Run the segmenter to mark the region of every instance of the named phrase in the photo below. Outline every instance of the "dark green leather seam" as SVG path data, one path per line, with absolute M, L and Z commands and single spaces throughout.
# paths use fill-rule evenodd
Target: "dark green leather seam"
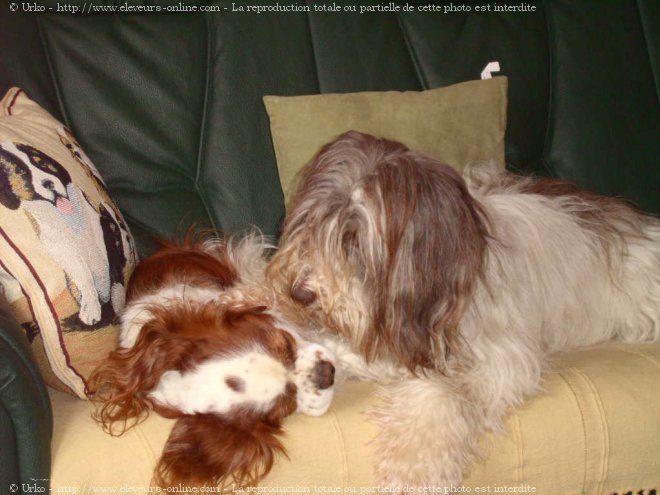
M 307 20 L 307 24 L 309 36 L 310 45 L 311 47 L 314 65 L 317 93 L 322 93 L 319 66 L 318 68 L 317 52 L 314 40 L 310 14 L 307 12 L 305 15 Z M 307 1 L 305 3 L 308 7 L 311 2 Z
M 26 354 L 31 353 L 31 349 L 29 349 L 26 341 L 23 349 L 19 349 L 19 343 L 14 339 L 5 334 L 5 330 L 0 331 L 0 340 L 17 355 L 21 357 L 21 362 L 29 372 L 35 383 L 42 383 L 42 378 L 38 371 L 30 365 L 23 357 Z M 50 399 L 45 388 L 39 389 L 40 397 L 45 408 L 50 409 Z M 0 394 L 7 384 L 5 382 L 0 389 Z M 6 311 L 1 304 L 0 307 L 0 316 L 3 310 Z M 2 324 L 2 318 L 0 318 L 0 324 Z
M 555 86 L 554 82 L 555 74 L 555 41 L 552 29 L 550 15 L 546 1 L 541 1 L 541 7 L 543 11 L 547 34 L 546 38 L 548 50 L 548 99 L 546 125 L 543 147 L 539 163 L 551 177 L 558 177 L 548 158 L 549 152 L 552 146 L 552 133 L 551 129 L 554 105 L 553 104 L 554 92 Z
M 419 83 L 423 90 L 429 89 L 429 85 L 428 80 L 423 71 L 417 55 L 414 50 L 410 41 L 408 33 L 403 24 L 399 13 L 395 13 L 396 19 L 409 55 L 416 73 Z
M 659 100 L 660 100 L 660 87 L 658 83 L 659 76 L 656 71 L 651 54 L 650 47 L 649 39 L 646 25 L 645 25 L 640 6 L 640 0 L 635 1 L 636 11 L 639 21 L 641 30 L 644 41 L 649 62 L 650 69 L 653 77 L 653 82 L 655 90 Z
M 51 455 L 49 443 L 52 436 L 52 411 L 50 403 L 37 404 L 43 401 L 44 388 L 40 378 L 36 381 L 31 381 L 15 378 L 23 376 L 28 372 L 30 376 L 34 376 L 31 367 L 27 365 L 23 356 L 15 352 L 15 344 L 10 339 L 4 338 L 0 342 L 0 355 L 6 362 L 5 366 L 16 372 L 10 374 L 0 388 L 0 402 L 7 412 L 7 416 L 12 419 L 16 447 L 18 472 L 20 481 L 27 481 L 37 476 L 41 478 L 48 475 L 50 469 Z M 37 452 L 34 448 L 43 449 Z M 14 418 L 23 418 L 18 421 Z M 23 403 L 27 400 L 28 404 Z
M 18 461 L 18 449 L 15 426 L 10 412 L 0 400 L 0 416 L 8 419 L 3 427 L 9 426 L 9 434 L 2 435 L 3 448 L 0 451 L 0 459 L 2 462 L 1 472 L 0 476 L 6 480 L 15 483 L 26 481 L 21 478 L 22 473 Z M 8 456 L 7 452 L 11 452 L 13 459 L 6 459 L 5 456 Z
M 7 377 L 7 380 L 3 382 L 0 382 L 0 396 L 1 398 L 5 389 L 6 388 L 13 383 L 15 377 Z M 2 403 L 0 400 L 0 405 L 1 407 Z
M 206 142 L 206 133 L 208 114 L 208 107 L 210 90 L 211 70 L 212 34 L 212 30 L 209 25 L 209 15 L 204 16 L 206 31 L 206 42 L 205 83 L 203 104 L 200 129 L 194 185 L 207 216 L 210 226 L 214 229 L 221 227 L 216 224 L 210 210 L 200 183 L 200 179 L 204 149 Z
M 20 357 L 20 353 L 16 352 L 16 355 L 19 356 L 21 362 L 21 366 L 30 374 L 34 381 L 34 382 L 41 383 L 42 379 L 39 375 L 35 374 L 32 368 L 25 361 L 22 357 Z M 43 406 L 46 410 L 50 410 L 51 406 L 49 397 L 45 391 L 45 387 L 39 388 L 39 396 Z M 0 396 L 1 398 L 5 389 L 12 384 L 16 377 L 12 377 L 3 383 L 0 383 Z M 9 347 L 13 349 L 13 346 L 11 342 L 3 338 L 4 343 Z
M 47 64 L 48 70 L 53 86 L 60 110 L 64 123 L 68 128 L 72 129 L 69 117 L 65 107 L 56 75 L 53 62 L 49 51 L 43 26 L 41 20 L 41 16 L 36 16 L 36 21 L 41 45 Z

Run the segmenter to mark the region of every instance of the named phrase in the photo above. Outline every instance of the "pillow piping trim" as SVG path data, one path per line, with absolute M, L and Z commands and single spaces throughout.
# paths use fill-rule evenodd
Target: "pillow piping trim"
M 86 393 L 87 386 L 83 378 L 72 365 L 62 335 L 62 328 L 56 311 L 46 289 L 36 271 L 29 261 L 13 242 L 4 230 L 0 226 L 0 237 L 2 237 L 9 247 L 21 260 L 24 266 L 29 271 L 43 296 L 45 302 L 57 332 L 57 337 L 59 345 L 59 351 L 64 358 L 65 370 L 59 369 L 52 365 L 51 356 L 48 356 L 52 371 L 63 384 L 78 396 L 82 393 Z M 39 319 L 35 312 L 32 301 L 21 283 L 21 290 L 25 296 L 34 321 L 39 323 Z M 46 339 L 42 337 L 46 353 L 51 354 L 48 350 L 49 346 L 46 343 Z M 13 277 L 16 278 L 10 269 L 3 265 L 4 269 Z M 63 376 L 68 371 L 74 376 Z M 75 385 L 76 378 L 81 382 Z M 82 384 L 82 390 L 79 388 Z

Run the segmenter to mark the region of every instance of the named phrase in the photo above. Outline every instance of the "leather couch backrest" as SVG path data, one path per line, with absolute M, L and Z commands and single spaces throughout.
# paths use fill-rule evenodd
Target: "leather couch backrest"
M 254 223 L 267 233 L 276 236 L 284 211 L 267 119 L 261 96 L 384 90 L 421 90 L 478 78 L 486 63 L 497 60 L 510 81 L 506 160 L 511 170 L 566 178 L 600 193 L 625 196 L 647 210 L 660 212 L 660 3 L 655 0 L 604 2 L 597 0 L 558 0 L 530 3 L 535 12 L 483 13 L 472 12 L 468 13 L 404 12 L 367 14 L 314 12 L 314 6 L 331 2 L 299 2 L 312 13 L 232 13 L 232 5 L 246 5 L 251 2 L 215 2 L 221 13 L 82 15 L 55 13 L 58 2 L 42 0 L 39 4 L 53 9 L 40 14 L 0 11 L 0 92 L 16 84 L 72 128 L 105 178 L 136 235 L 147 232 L 168 235 L 194 220 L 233 232 Z M 152 5 L 156 2 L 128 2 L 132 5 Z M 430 2 L 407 2 L 415 8 Z M 186 5 L 212 5 L 207 2 L 190 2 Z M 452 2 L 435 2 L 441 9 Z

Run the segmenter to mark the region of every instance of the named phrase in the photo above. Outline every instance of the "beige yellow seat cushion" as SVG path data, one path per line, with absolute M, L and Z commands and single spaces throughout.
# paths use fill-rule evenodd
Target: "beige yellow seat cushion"
M 644 345 L 609 344 L 595 348 L 557 356 L 555 371 L 547 377 L 544 393 L 529 400 L 525 406 L 510 416 L 505 433 L 492 436 L 486 460 L 477 464 L 465 482 L 464 492 L 495 493 L 518 488 L 518 492 L 554 495 L 607 494 L 660 488 L 660 344 Z M 274 469 L 262 485 L 263 493 L 325 493 L 334 488 L 344 493 L 375 492 L 375 482 L 372 471 L 373 453 L 368 443 L 375 433 L 374 427 L 366 421 L 364 413 L 373 403 L 371 384 L 353 382 L 343 386 L 329 412 L 319 419 L 296 414 L 288 419 L 286 441 L 290 459 L 279 458 Z M 51 487 L 73 487 L 84 493 L 92 493 L 100 487 L 107 493 L 124 493 L 148 488 L 152 469 L 168 435 L 173 421 L 154 416 L 119 438 L 108 437 L 92 420 L 90 404 L 63 393 L 52 390 L 55 424 Z
M 506 125 L 507 91 L 507 78 L 501 76 L 489 80 L 470 81 L 432 90 L 399 92 L 395 91 L 312 95 L 285 97 L 279 96 L 264 96 L 264 102 L 268 113 L 280 180 L 287 204 L 295 188 L 295 176 L 302 166 L 312 159 L 321 146 L 350 130 L 356 130 L 384 138 L 400 141 L 412 149 L 421 151 L 460 170 L 471 163 L 494 162 L 504 168 L 504 140 Z

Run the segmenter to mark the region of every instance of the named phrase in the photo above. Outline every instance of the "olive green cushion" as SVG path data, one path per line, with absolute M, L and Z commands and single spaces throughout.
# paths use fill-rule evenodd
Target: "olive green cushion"
M 281 184 L 287 203 L 293 191 L 295 175 L 314 155 L 320 147 L 346 131 L 355 130 L 402 142 L 412 149 L 424 152 L 460 170 L 472 163 L 494 161 L 504 169 L 504 157 L 507 98 L 507 80 L 504 76 L 480 81 L 471 81 L 433 90 L 397 92 L 367 92 L 286 97 L 265 95 L 264 102 L 268 112 Z

